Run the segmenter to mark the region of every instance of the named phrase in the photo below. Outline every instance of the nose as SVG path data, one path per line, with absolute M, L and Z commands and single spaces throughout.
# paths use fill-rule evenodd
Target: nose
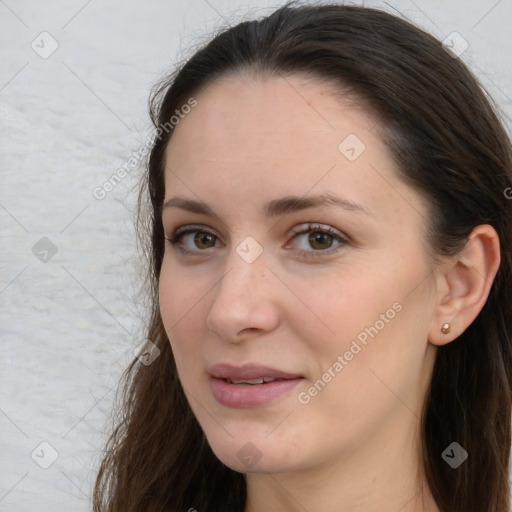
M 217 286 L 207 318 L 207 328 L 222 339 L 234 343 L 240 342 L 249 334 L 253 335 L 271 331 L 279 325 L 279 317 L 277 303 L 277 295 L 279 282 L 268 268 L 265 259 L 262 255 L 254 261 L 249 264 L 234 251 L 225 266 L 226 271 Z

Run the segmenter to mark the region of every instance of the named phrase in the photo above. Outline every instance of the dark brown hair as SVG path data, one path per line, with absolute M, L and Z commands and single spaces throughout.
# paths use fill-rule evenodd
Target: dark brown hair
M 401 178 L 426 198 L 430 206 L 429 229 L 433 254 L 453 255 L 463 247 L 471 230 L 479 224 L 492 224 L 501 239 L 501 264 L 484 308 L 462 336 L 439 348 L 421 420 L 422 462 L 433 497 L 442 512 L 508 512 L 510 504 L 507 473 L 510 454 L 512 402 L 512 202 L 505 193 L 512 185 L 512 153 L 510 140 L 499 119 L 495 105 L 460 59 L 449 53 L 436 38 L 396 16 L 375 9 L 338 5 L 301 6 L 290 2 L 261 20 L 244 22 L 221 31 L 156 88 L 151 101 L 151 117 L 156 128 L 165 124 L 190 98 L 219 77 L 253 70 L 270 76 L 305 75 L 338 85 L 340 93 L 353 92 L 378 122 L 379 130 L 393 157 Z M 99 512 L 162 511 L 243 512 L 246 499 L 246 476 L 230 469 L 215 457 L 189 406 L 179 380 L 168 338 L 164 330 L 158 304 L 158 282 L 164 249 L 161 209 L 164 197 L 164 151 L 173 132 L 169 130 L 154 140 L 141 190 L 139 228 L 142 237 L 148 234 L 149 278 L 151 313 L 147 337 L 161 350 L 159 357 L 147 367 L 135 359 L 125 372 L 120 416 L 107 446 L 95 486 L 94 509 Z M 454 470 L 441 458 L 442 451 L 456 440 L 469 454 L 467 461 Z

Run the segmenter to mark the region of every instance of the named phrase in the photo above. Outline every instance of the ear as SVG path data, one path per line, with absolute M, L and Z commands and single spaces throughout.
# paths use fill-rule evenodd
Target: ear
M 452 341 L 462 334 L 478 315 L 486 302 L 493 282 L 500 264 L 500 244 L 498 235 L 492 226 L 486 224 L 475 227 L 471 233 L 464 249 L 454 256 L 450 257 L 438 267 L 436 280 L 437 290 L 435 310 L 429 332 L 429 341 L 434 345 L 444 345 Z M 444 333 L 440 330 L 445 323 L 450 324 L 449 333 Z

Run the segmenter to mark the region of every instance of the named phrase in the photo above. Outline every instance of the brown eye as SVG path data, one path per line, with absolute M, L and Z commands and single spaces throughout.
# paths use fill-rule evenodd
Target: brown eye
M 321 232 L 311 232 L 308 238 L 308 241 L 312 248 L 320 250 L 324 249 L 328 249 L 332 246 L 333 240 L 333 236 L 327 233 Z
M 185 226 L 175 231 L 171 237 L 166 237 L 167 241 L 178 250 L 184 254 L 200 254 L 201 252 L 221 245 L 217 236 L 209 231 L 205 230 L 195 226 Z
M 199 249 L 205 249 L 210 248 L 215 246 L 215 242 L 216 238 L 215 236 L 209 233 L 203 232 L 198 231 L 194 237 L 194 242 Z
M 321 257 L 325 255 L 330 255 L 337 251 L 342 249 L 350 244 L 350 238 L 337 230 L 327 225 L 313 224 L 307 224 L 293 228 L 294 235 L 292 244 L 288 243 L 287 248 L 289 248 L 293 245 L 300 255 L 306 257 Z

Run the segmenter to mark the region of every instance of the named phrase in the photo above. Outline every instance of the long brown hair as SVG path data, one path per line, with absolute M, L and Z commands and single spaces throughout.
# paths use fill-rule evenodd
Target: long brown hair
M 508 512 L 510 505 L 508 477 L 511 438 L 512 390 L 512 200 L 506 198 L 512 191 L 512 145 L 491 99 L 460 59 L 449 53 L 437 39 L 403 19 L 376 9 L 338 5 L 299 6 L 292 1 L 261 20 L 247 21 L 221 31 L 155 89 L 149 106 L 155 128 L 163 126 L 194 95 L 223 75 L 255 70 L 271 76 L 305 74 L 338 84 L 340 93 L 353 92 L 378 121 L 379 130 L 394 159 L 400 176 L 430 202 L 430 243 L 434 254 L 451 255 L 463 248 L 472 229 L 479 224 L 492 224 L 501 239 L 501 263 L 484 309 L 460 337 L 438 349 L 430 388 L 425 399 L 421 427 L 422 449 L 421 458 L 430 489 L 441 512 Z M 119 416 L 104 455 L 95 486 L 94 511 L 158 511 L 243 512 L 246 500 L 246 476 L 230 469 L 215 457 L 189 406 L 179 380 L 168 338 L 164 330 L 158 304 L 158 282 L 164 249 L 161 209 L 164 197 L 164 152 L 174 129 L 157 132 L 140 192 L 138 227 L 141 238 L 147 242 L 151 313 L 147 336 L 161 352 L 151 365 L 143 365 L 136 357 L 124 374 Z M 455 440 L 469 453 L 468 461 L 454 470 L 441 457 L 442 452 Z

